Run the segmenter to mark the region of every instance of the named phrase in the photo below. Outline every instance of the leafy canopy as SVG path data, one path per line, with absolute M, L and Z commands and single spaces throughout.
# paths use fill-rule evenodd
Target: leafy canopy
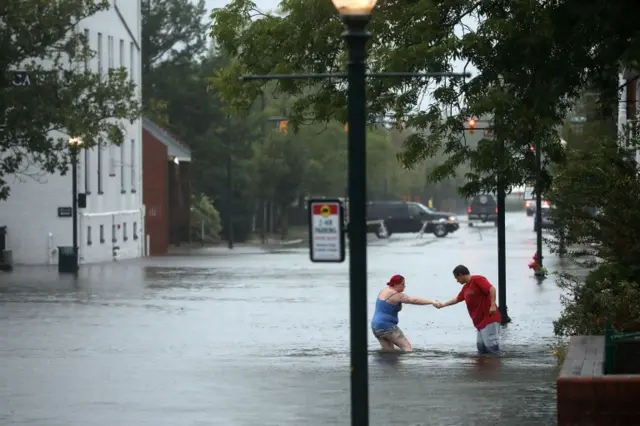
M 29 174 L 32 167 L 50 173 L 57 171 L 64 173 L 68 170 L 68 138 L 79 136 L 87 148 L 101 144 L 122 144 L 125 130 L 123 120 L 134 121 L 140 114 L 134 85 L 124 69 L 111 69 L 106 76 L 92 73 L 85 69 L 85 64 L 95 54 L 88 46 L 85 36 L 76 27 L 81 20 L 109 7 L 109 1 L 79 0 L 60 0 L 55 2 L 36 0 L 8 0 L 0 3 L 0 13 L 3 23 L 0 27 L 1 58 L 0 70 L 0 199 L 6 199 L 10 192 L 9 175 Z
M 419 72 L 452 70 L 454 61 L 475 66 L 479 72 L 473 79 L 450 78 L 368 79 L 367 107 L 371 122 L 381 114 L 392 112 L 404 121 L 406 126 L 419 130 L 404 141 L 404 151 L 399 157 L 406 167 L 412 167 L 439 152 L 445 155 L 444 160 L 430 170 L 430 180 L 442 180 L 454 175 L 462 164 L 469 166 L 464 193 L 496 189 L 498 170 L 510 185 L 533 181 L 534 161 L 527 153 L 531 144 L 539 142 L 548 161 L 561 161 L 562 155 L 556 129 L 579 91 L 588 83 L 615 91 L 615 75 L 620 61 L 629 63 L 639 43 L 635 18 L 640 10 L 638 2 L 585 2 L 577 0 L 546 2 L 523 0 L 444 0 L 414 1 L 380 0 L 373 11 L 369 64 L 371 72 L 390 71 Z M 333 72 L 344 68 L 345 62 L 341 22 L 329 0 L 283 0 L 277 13 L 261 12 L 250 0 L 234 0 L 225 7 L 212 11 L 212 36 L 224 51 L 237 58 L 233 66 L 217 75 L 216 86 L 224 100 L 231 103 L 236 111 L 244 112 L 259 94 L 259 84 L 239 83 L 238 76 L 242 74 Z M 346 115 L 346 87 L 331 80 L 321 81 L 280 81 L 278 91 L 299 97 L 292 109 L 292 123 L 299 123 L 309 114 L 322 123 L 334 119 L 344 122 Z M 468 116 L 491 120 L 495 138 L 473 147 L 466 143 L 463 127 Z M 550 177 L 545 173 L 545 184 L 549 185 Z

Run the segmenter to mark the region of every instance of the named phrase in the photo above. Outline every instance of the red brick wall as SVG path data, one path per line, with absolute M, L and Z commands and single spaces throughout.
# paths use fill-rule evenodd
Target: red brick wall
M 558 426 L 629 426 L 639 424 L 640 408 L 637 401 L 640 394 L 640 376 L 632 375 L 608 375 L 606 376 L 559 378 L 557 382 L 557 402 Z
M 168 214 L 168 151 L 166 146 L 155 138 L 147 131 L 143 129 L 143 200 L 146 210 L 146 233 L 150 235 L 150 249 L 149 254 L 153 256 L 166 254 L 168 250 L 169 237 Z

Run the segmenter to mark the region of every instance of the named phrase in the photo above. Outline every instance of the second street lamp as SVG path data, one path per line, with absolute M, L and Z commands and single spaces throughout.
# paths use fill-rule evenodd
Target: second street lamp
M 77 183 L 78 153 L 82 145 L 82 140 L 78 137 L 73 137 L 68 140 L 71 157 L 72 173 L 72 236 L 73 258 L 73 264 L 71 267 L 74 273 L 78 271 L 79 267 L 78 257 L 79 259 L 78 238 L 78 187 Z

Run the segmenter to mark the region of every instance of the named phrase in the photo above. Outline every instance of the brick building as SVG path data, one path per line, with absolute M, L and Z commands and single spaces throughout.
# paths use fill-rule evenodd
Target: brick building
M 170 245 L 178 245 L 189 240 L 191 197 L 190 173 L 191 151 L 188 145 L 178 139 L 149 119 L 143 117 L 143 148 L 142 152 L 143 168 L 142 184 L 143 188 L 143 201 L 146 212 L 145 224 L 148 244 L 147 253 L 152 256 L 166 254 Z

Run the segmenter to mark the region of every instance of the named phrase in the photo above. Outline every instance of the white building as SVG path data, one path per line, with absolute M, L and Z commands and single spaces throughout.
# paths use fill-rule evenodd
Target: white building
M 122 146 L 97 147 L 79 152 L 78 192 L 87 194 L 87 208 L 79 209 L 78 238 L 80 264 L 138 257 L 144 255 L 144 208 L 142 198 L 142 125 L 140 119 L 133 124 L 126 122 L 126 137 Z M 0 202 L 0 226 L 7 226 L 6 249 L 12 251 L 14 264 L 58 264 L 58 246 L 72 246 L 72 217 L 59 217 L 58 209 L 72 206 L 72 181 L 70 171 L 66 176 L 43 175 L 36 180 L 29 178 L 16 179 L 11 184 L 11 193 L 7 201 Z M 111 8 L 81 21 L 78 30 L 84 31 L 96 55 L 88 65 L 93 71 L 106 73 L 109 67 L 127 67 L 140 93 L 141 73 L 141 0 L 113 0 Z

